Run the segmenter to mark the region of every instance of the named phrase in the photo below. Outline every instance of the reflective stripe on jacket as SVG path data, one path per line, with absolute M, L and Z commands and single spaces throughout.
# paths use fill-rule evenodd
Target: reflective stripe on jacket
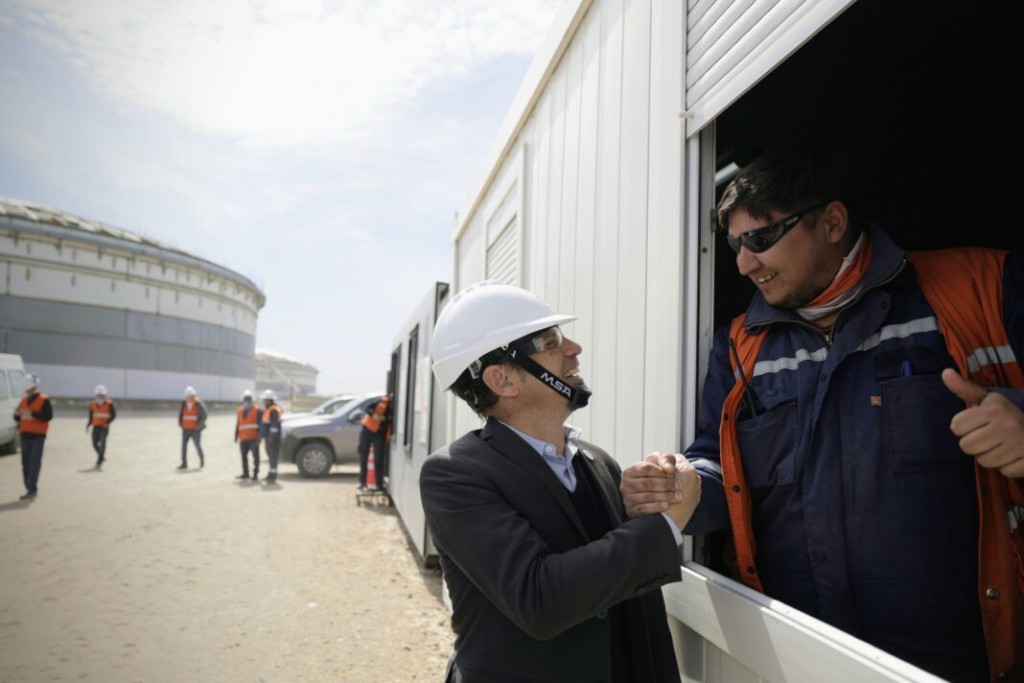
M 983 249 L 961 249 L 907 254 L 914 267 L 917 283 L 935 314 L 938 329 L 961 374 L 984 386 L 1024 388 L 1024 374 L 1008 340 L 1003 313 L 1003 267 L 1007 253 Z M 1015 509 L 1024 506 L 1024 487 L 1021 480 L 1009 479 L 996 470 L 974 465 L 978 510 L 978 595 L 992 681 L 1024 681 L 1024 525 L 1011 525 Z M 720 426 L 721 473 L 736 552 L 738 578 L 750 587 L 764 591 L 757 567 L 752 497 L 740 450 L 737 418 L 743 406 L 747 382 L 757 374 L 757 358 L 768 336 L 770 324 L 748 331 L 743 314 L 733 320 L 728 334 L 734 345 L 732 360 L 736 381 L 723 404 Z M 927 331 L 927 322 L 911 321 L 902 326 Z M 898 397 L 897 393 L 870 397 L 880 402 Z M 905 330 L 881 330 L 878 336 L 903 334 Z
M 190 407 L 186 400 L 182 405 L 180 423 L 181 429 L 190 430 L 194 430 L 197 428 L 199 419 L 199 401 L 193 401 Z
M 91 420 L 91 425 L 95 427 L 105 427 L 109 425 L 111 421 L 111 403 L 108 399 L 101 407 L 95 400 L 91 404 L 90 408 Z
M 23 396 L 20 402 L 18 410 L 20 416 L 19 423 L 19 431 L 23 434 L 46 435 L 48 431 L 49 422 L 37 419 L 31 416 L 26 416 L 22 413 L 27 410 L 33 413 L 39 413 L 43 411 L 45 403 L 48 399 L 48 395 L 38 392 L 30 402 L 27 396 Z
M 261 411 L 254 405 L 250 405 L 247 414 L 245 412 L 245 406 L 239 406 L 237 410 L 236 433 L 239 441 L 246 442 L 257 441 L 259 437 L 259 422 L 261 415 Z

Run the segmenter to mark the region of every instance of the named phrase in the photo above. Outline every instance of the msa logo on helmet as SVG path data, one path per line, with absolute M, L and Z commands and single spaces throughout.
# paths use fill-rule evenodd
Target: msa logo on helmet
M 554 390 L 562 394 L 568 398 L 571 398 L 572 392 L 570 388 L 556 377 L 545 371 L 546 372 L 541 373 L 540 379 Z

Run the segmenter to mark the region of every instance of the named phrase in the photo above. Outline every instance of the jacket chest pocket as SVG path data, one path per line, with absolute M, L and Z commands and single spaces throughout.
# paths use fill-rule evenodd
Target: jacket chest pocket
M 753 489 L 764 489 L 792 483 L 794 478 L 794 460 L 799 438 L 799 423 L 796 400 L 791 396 L 782 396 L 775 392 L 760 395 L 763 412 L 739 421 L 737 425 L 737 436 L 741 451 L 744 470 L 748 485 Z
M 882 426 L 885 450 L 891 469 L 896 472 L 914 472 L 953 468 L 971 469 L 972 461 L 959 447 L 959 440 L 948 427 L 953 416 L 964 408 L 964 403 L 948 390 L 938 375 L 920 375 L 886 381 L 881 386 Z
M 873 358 L 875 378 L 880 388 L 882 433 L 885 452 L 892 472 L 916 472 L 957 468 L 969 470 L 974 462 L 959 448 L 959 440 L 949 428 L 953 416 L 965 408 L 964 403 L 945 387 L 940 376 L 943 369 L 953 365 L 951 358 L 944 352 L 923 345 L 913 345 L 878 353 Z

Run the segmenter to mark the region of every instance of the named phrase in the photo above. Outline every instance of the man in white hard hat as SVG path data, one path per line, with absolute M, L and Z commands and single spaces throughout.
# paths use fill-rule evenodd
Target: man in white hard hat
M 261 421 L 261 432 L 268 457 L 269 469 L 264 481 L 271 483 L 275 482 L 277 477 L 278 461 L 281 443 L 281 433 L 280 424 L 283 410 L 276 402 L 276 394 L 273 390 L 267 389 L 261 395 L 264 406 Z
M 177 469 L 187 469 L 187 445 L 190 440 L 194 442 L 199 458 L 200 468 L 205 467 L 204 455 L 201 444 L 201 433 L 205 426 L 207 418 L 207 413 L 204 403 L 197 397 L 197 392 L 192 386 L 188 386 L 185 391 L 185 397 L 179 409 L 178 421 L 182 431 L 181 463 Z
M 580 345 L 564 336 L 559 326 L 577 318 L 557 313 L 551 306 L 526 290 L 490 281 L 472 285 L 455 296 L 438 318 L 432 340 L 433 370 L 439 384 L 459 396 L 487 422 L 426 459 L 420 477 L 422 503 L 453 605 L 452 626 L 457 638 L 446 676 L 449 682 L 522 680 L 640 682 L 680 681 L 660 587 L 680 579 L 680 533 L 700 498 L 699 476 L 685 460 L 665 466 L 664 476 L 676 481 L 677 494 L 665 512 L 627 520 L 619 492 L 620 467 L 608 453 L 580 439 L 580 431 L 565 423 L 573 411 L 586 406 L 591 395 L 579 371 Z
M 240 444 L 240 448 L 242 464 L 242 473 L 237 478 L 244 480 L 249 478 L 249 452 L 252 456 L 252 480 L 256 481 L 258 477 L 259 463 L 260 457 L 259 453 L 260 427 L 262 411 L 254 404 L 252 391 L 247 389 L 242 393 L 242 404 L 237 408 L 236 415 L 235 442 Z
M 108 398 L 106 386 L 100 384 L 95 388 L 93 401 L 89 403 L 89 412 L 86 427 L 87 432 L 91 429 L 92 444 L 97 456 L 95 468 L 100 469 L 105 461 L 105 455 L 109 426 L 116 417 L 116 409 L 114 403 Z
M 45 440 L 50 422 L 53 416 L 52 406 L 48 396 L 40 392 L 41 381 L 38 375 L 30 372 L 25 374 L 22 379 L 22 387 L 24 394 L 13 417 L 18 424 L 20 437 L 23 478 L 26 492 L 20 499 L 25 500 L 33 499 L 37 496 L 38 480 L 40 474 Z

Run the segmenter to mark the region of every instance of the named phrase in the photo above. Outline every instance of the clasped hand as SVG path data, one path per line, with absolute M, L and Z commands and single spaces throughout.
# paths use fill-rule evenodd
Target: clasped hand
M 623 470 L 620 488 L 627 515 L 632 518 L 644 515 L 663 512 L 669 515 L 681 530 L 690 519 L 699 502 L 701 494 L 701 479 L 695 468 L 681 455 L 656 453 L 645 456 L 643 461 L 631 465 Z

